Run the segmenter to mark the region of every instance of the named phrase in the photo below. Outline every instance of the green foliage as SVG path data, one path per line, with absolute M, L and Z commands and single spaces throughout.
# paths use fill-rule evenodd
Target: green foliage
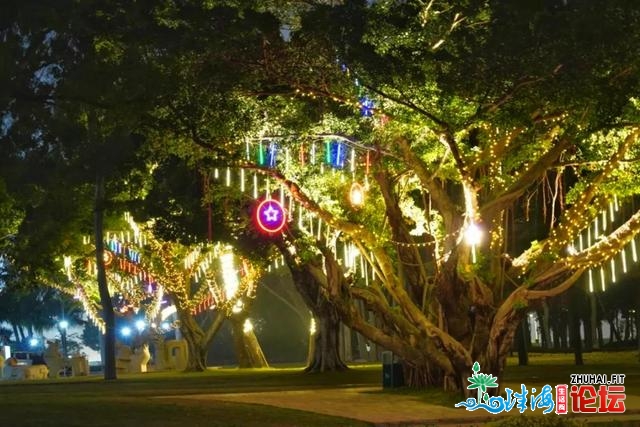
M 212 219 L 212 239 L 232 241 L 253 257 L 267 259 L 272 241 L 253 231 L 251 221 L 253 198 L 210 178 L 216 168 L 246 166 L 245 145 L 276 140 L 281 153 L 293 153 L 339 134 L 372 159 L 369 172 L 340 173 L 294 161 L 279 170 L 327 215 L 372 233 L 371 249 L 383 247 L 393 284 L 407 278 L 419 289 L 427 289 L 427 277 L 437 276 L 435 294 L 443 308 L 450 301 L 467 301 L 470 296 L 454 275 L 478 275 L 494 289 L 506 275 L 532 286 L 529 276 L 559 261 L 566 254 L 545 250 L 550 227 L 547 212 L 572 206 L 600 173 L 638 119 L 638 76 L 632 71 L 640 68 L 640 12 L 626 0 L 569 2 L 526 1 L 517 7 L 510 2 L 362 1 L 312 3 L 267 0 L 254 3 L 241 1 L 135 2 L 129 5 L 62 1 L 44 11 L 35 1 L 9 2 L 1 19 L 0 55 L 8 67 L 0 72 L 7 87 L 0 88 L 0 110 L 3 116 L 0 167 L 0 214 L 7 212 L 9 220 L 0 227 L 17 236 L 12 260 L 30 266 L 74 250 L 78 235 L 89 231 L 93 183 L 98 175 L 108 178 L 106 208 L 116 216 L 127 206 L 140 218 L 155 219 L 156 232 L 166 239 L 189 243 L 208 239 L 207 222 Z M 640 191 L 636 181 L 640 144 L 633 144 L 622 163 L 595 188 L 600 197 L 631 196 Z M 476 265 L 465 265 L 469 252 L 459 231 L 470 220 L 480 220 L 488 235 L 502 240 L 479 245 Z M 346 202 L 351 182 L 369 182 L 365 206 L 356 210 Z M 524 265 L 514 276 L 503 259 L 506 252 L 516 258 L 524 241 L 534 239 Z M 524 234 L 522 205 L 533 200 L 538 229 Z M 423 220 L 436 251 L 408 233 Z M 363 95 L 375 100 L 374 117 L 360 118 L 358 100 Z M 450 335 L 465 340 L 469 321 L 451 322 Z M 314 260 L 318 253 L 311 238 L 302 242 L 302 259 Z M 441 315 L 465 319 L 464 308 L 452 303 Z M 547 185 L 557 175 L 562 186 L 549 202 Z M 422 306 L 427 294 L 411 289 L 409 302 Z M 288 42 L 279 35 L 282 22 L 296 29 Z M 386 204 L 376 178 L 391 182 Z M 420 182 L 409 164 L 424 167 Z M 509 220 L 518 226 L 501 233 Z M 584 206 L 580 211 L 594 213 L 596 208 Z M 519 301 L 513 308 L 522 310 L 527 303 Z M 410 307 L 395 308 L 401 317 Z M 396 331 L 397 325 L 385 325 L 383 330 Z M 557 147 L 565 147 L 547 161 Z
M 86 322 L 82 331 L 82 343 L 86 346 L 96 351 L 99 351 L 101 347 L 100 344 L 100 329 L 91 322 Z
M 8 192 L 3 180 L 0 178 L 0 248 L 1 248 L 9 243 L 11 235 L 13 235 L 17 230 L 24 217 L 24 212 L 19 209 L 16 203 Z

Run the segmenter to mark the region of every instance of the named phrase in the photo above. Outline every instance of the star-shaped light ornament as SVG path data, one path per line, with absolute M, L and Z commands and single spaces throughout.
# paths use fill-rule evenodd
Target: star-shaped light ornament
M 282 230 L 286 223 L 286 216 L 284 208 L 278 200 L 272 199 L 267 199 L 260 202 L 257 207 L 254 216 L 258 229 L 268 234 L 273 234 Z
M 277 209 L 274 209 L 273 205 L 271 204 L 270 203 L 267 209 L 263 211 L 264 216 L 266 221 L 270 223 L 276 222 L 278 221 L 278 217 L 280 213 Z

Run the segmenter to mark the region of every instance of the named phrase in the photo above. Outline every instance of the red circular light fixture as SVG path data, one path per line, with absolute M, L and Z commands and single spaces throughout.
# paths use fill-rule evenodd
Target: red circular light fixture
M 265 199 L 259 203 L 255 211 L 255 215 L 254 216 L 259 229 L 268 234 L 276 233 L 282 230 L 286 223 L 287 216 L 284 208 L 280 202 L 274 199 Z
M 106 267 L 110 266 L 113 261 L 114 257 L 113 253 L 112 252 L 108 250 L 104 250 L 103 253 L 104 266 Z

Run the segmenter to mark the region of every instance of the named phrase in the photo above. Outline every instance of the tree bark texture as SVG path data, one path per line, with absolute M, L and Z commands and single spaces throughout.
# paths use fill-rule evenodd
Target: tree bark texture
M 230 319 L 232 327 L 233 337 L 235 350 L 239 368 L 265 368 L 269 366 L 255 334 L 253 330 L 245 331 L 244 324 L 247 318 L 246 314 L 241 313 L 236 315 L 232 315 Z
M 103 318 L 105 324 L 104 341 L 104 350 L 103 371 L 105 380 L 112 380 L 117 378 L 115 358 L 115 343 L 116 339 L 115 328 L 115 317 L 110 293 L 108 287 L 104 262 L 104 238 L 103 234 L 105 194 L 105 177 L 99 172 L 96 179 L 94 207 L 94 237 L 96 248 L 97 279 Z
M 206 370 L 206 363 L 208 351 L 208 343 L 205 339 L 205 334 L 194 318 L 192 314 L 176 304 L 177 312 L 180 322 L 180 331 L 184 340 L 186 341 L 188 350 L 186 371 L 191 371 L 200 372 Z
M 329 302 L 323 301 L 316 305 L 313 310 L 316 321 L 316 332 L 309 338 L 311 342 L 310 346 L 312 350 L 309 355 L 310 357 L 307 363 L 306 372 L 344 371 L 348 369 L 347 365 L 343 362 L 339 354 L 340 326 L 340 319 L 336 310 Z
M 332 303 L 324 291 L 323 286 L 308 270 L 309 264 L 298 264 L 283 242 L 279 242 L 278 245 L 290 268 L 294 284 L 305 303 L 313 314 L 316 324 L 316 331 L 314 335 L 309 337 L 310 341 L 309 348 L 309 358 L 305 372 L 346 371 L 348 367 L 339 354 L 340 322 L 340 316 L 334 303 Z M 315 262 L 321 262 L 317 258 Z

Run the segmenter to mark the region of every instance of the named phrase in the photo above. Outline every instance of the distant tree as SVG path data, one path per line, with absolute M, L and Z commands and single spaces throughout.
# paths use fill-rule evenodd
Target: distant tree
M 82 343 L 86 346 L 93 350 L 98 351 L 101 349 L 100 342 L 100 329 L 94 324 L 90 322 L 85 322 L 82 332 Z

